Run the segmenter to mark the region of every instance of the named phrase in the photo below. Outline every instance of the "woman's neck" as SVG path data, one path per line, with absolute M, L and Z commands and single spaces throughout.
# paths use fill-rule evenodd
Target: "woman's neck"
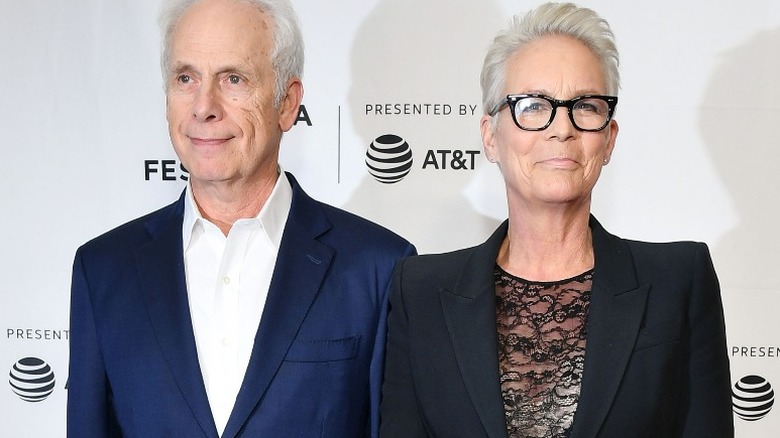
M 515 214 L 510 210 L 509 230 L 499 252 L 496 263 L 509 273 L 528 280 L 541 281 L 555 281 L 573 277 L 593 268 L 594 258 L 588 208 L 575 211 L 528 212 Z

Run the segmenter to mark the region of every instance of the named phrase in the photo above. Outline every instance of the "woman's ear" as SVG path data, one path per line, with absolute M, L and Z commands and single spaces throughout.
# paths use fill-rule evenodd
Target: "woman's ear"
M 493 163 L 497 161 L 496 157 L 497 157 L 494 141 L 495 138 L 494 133 L 495 128 L 492 117 L 488 115 L 483 115 L 480 121 L 480 128 L 484 152 L 486 157 L 489 162 Z

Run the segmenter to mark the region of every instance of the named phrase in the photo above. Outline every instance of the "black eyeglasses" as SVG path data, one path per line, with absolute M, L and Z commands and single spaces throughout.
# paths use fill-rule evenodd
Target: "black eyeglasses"
M 608 124 L 611 119 L 618 101 L 618 97 L 601 95 L 585 95 L 564 101 L 537 94 L 516 94 L 506 96 L 506 101 L 496 107 L 490 115 L 493 116 L 505 107 L 509 106 L 514 122 L 518 128 L 528 131 L 540 131 L 549 127 L 555 116 L 557 107 L 564 107 L 568 109 L 569 118 L 576 129 L 590 132 L 603 130 Z

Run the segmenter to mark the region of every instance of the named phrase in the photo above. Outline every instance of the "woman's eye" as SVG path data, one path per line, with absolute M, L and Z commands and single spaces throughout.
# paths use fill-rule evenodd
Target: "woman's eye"
M 543 103 L 539 102 L 524 102 L 521 106 L 519 105 L 517 109 L 519 110 L 518 112 L 522 114 L 531 114 L 544 112 L 549 110 L 548 106 Z
M 584 113 L 601 114 L 606 114 L 608 111 L 608 105 L 604 101 L 592 99 L 581 101 L 576 104 L 573 109 L 576 111 Z

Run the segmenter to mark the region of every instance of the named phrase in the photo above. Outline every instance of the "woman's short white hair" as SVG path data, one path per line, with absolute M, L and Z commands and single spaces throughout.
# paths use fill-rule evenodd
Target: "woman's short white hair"
M 270 56 L 271 64 L 276 76 L 274 96 L 274 102 L 277 107 L 285 96 L 288 81 L 294 77 L 302 78 L 304 61 L 304 44 L 297 16 L 289 0 L 237 0 L 254 6 L 269 16 L 273 26 L 273 49 Z M 161 65 L 166 86 L 168 82 L 168 76 L 171 72 L 170 58 L 173 35 L 177 24 L 189 9 L 201 0 L 170 0 L 164 5 L 158 21 L 161 29 L 162 41 Z
M 542 37 L 552 35 L 564 35 L 572 37 L 584 43 L 596 56 L 602 64 L 609 95 L 617 95 L 620 81 L 619 74 L 619 57 L 613 34 L 608 23 L 591 9 L 582 8 L 570 3 L 546 3 L 522 16 L 514 16 L 508 27 L 497 34 L 486 55 L 481 74 L 482 102 L 484 114 L 489 114 L 504 101 L 505 95 L 506 66 L 509 59 L 517 50 Z

